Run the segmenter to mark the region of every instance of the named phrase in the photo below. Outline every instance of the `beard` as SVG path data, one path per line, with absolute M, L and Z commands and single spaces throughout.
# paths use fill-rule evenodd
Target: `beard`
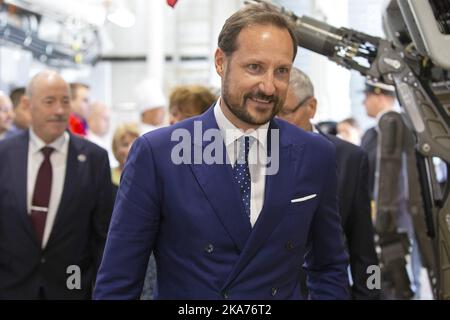
M 239 101 L 239 98 L 234 98 L 229 89 L 230 83 L 228 79 L 228 71 L 225 76 L 224 83 L 222 87 L 222 93 L 221 97 L 225 103 L 232 114 L 242 121 L 251 125 L 259 126 L 264 124 L 268 122 L 276 116 L 283 106 L 284 101 L 276 95 L 271 95 L 269 96 L 258 90 L 254 92 L 248 92 L 243 95 L 242 101 Z M 268 101 L 269 103 L 273 103 L 272 111 L 267 115 L 258 117 L 251 114 L 250 113 L 247 106 L 247 99 L 256 99 Z

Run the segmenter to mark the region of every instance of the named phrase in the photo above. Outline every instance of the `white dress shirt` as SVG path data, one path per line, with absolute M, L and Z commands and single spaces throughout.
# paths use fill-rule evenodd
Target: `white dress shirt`
M 44 161 L 44 156 L 40 150 L 47 145 L 55 149 L 50 156 L 50 161 L 52 165 L 52 182 L 49 205 L 43 237 L 42 248 L 45 248 L 49 238 L 55 219 L 63 191 L 66 172 L 68 150 L 70 135 L 66 132 L 60 137 L 50 144 L 46 145 L 30 128 L 30 135 L 28 153 L 27 178 L 27 205 L 28 213 L 31 214 L 32 199 L 38 172 L 42 162 Z
M 313 133 L 320 134 L 319 130 L 317 128 L 314 124 L 311 124 L 312 130 Z
M 117 160 L 116 160 L 112 151 L 112 138 L 110 134 L 109 133 L 103 136 L 100 136 L 96 134 L 89 130 L 86 136 L 86 139 L 96 144 L 104 149 L 108 152 L 109 163 L 111 168 L 117 167 L 119 164 Z
M 254 138 L 254 141 L 250 147 L 249 152 L 248 159 L 251 182 L 250 217 L 252 228 L 257 220 L 262 209 L 264 202 L 266 174 L 267 152 L 267 139 L 269 123 L 262 125 L 255 130 L 244 132 L 232 124 L 225 116 L 220 106 L 221 98 L 214 107 L 214 114 L 219 128 L 224 139 L 229 162 L 233 167 L 236 161 L 238 146 L 237 140 L 243 136 L 250 136 Z

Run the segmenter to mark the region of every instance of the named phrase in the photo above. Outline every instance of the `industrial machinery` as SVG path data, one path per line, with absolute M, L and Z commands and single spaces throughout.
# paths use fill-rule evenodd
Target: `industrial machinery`
M 450 204 L 448 179 L 442 188 L 438 187 L 432 160 L 438 158 L 445 163 L 448 169 L 450 162 L 450 119 L 449 115 L 450 97 L 450 0 L 392 0 L 386 10 L 383 21 L 388 40 L 346 28 L 337 28 L 307 16 L 298 16 L 284 8 L 262 0 L 253 0 L 246 3 L 256 3 L 281 12 L 295 24 L 295 31 L 299 46 L 313 51 L 346 68 L 355 70 L 372 80 L 395 86 L 397 95 L 402 109 L 402 120 L 392 115 L 386 118 L 385 138 L 379 139 L 387 151 L 380 159 L 378 184 L 380 201 L 377 207 L 377 219 L 375 226 L 379 239 L 378 243 L 382 249 L 381 258 L 382 268 L 391 273 L 389 277 L 398 298 L 409 298 L 407 277 L 402 270 L 404 256 L 408 251 L 408 243 L 393 225 L 392 212 L 395 208 L 390 201 L 394 197 L 383 197 L 383 191 L 392 192 L 393 188 L 381 188 L 389 185 L 389 174 L 397 170 L 400 163 L 392 157 L 399 156 L 403 153 L 409 156 L 407 171 L 410 189 L 409 207 L 424 265 L 427 269 L 434 294 L 437 299 L 450 299 Z

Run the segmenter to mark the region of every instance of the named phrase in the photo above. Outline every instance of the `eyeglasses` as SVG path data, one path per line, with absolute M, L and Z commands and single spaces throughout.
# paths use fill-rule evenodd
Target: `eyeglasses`
M 282 115 L 286 116 L 294 113 L 301 107 L 307 103 L 312 97 L 313 96 L 307 96 L 302 100 L 292 109 L 283 108 L 280 112 L 280 115 Z

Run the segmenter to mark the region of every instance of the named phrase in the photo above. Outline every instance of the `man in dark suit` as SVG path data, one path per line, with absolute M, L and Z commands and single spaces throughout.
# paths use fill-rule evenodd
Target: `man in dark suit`
M 87 141 L 70 134 L 66 131 L 70 109 L 70 90 L 68 84 L 54 71 L 43 71 L 32 78 L 27 88 L 26 102 L 31 110 L 32 118 L 30 129 L 0 143 L 0 227 L 0 299 L 89 299 L 104 245 L 112 209 L 112 195 L 109 165 L 106 151 Z
M 219 46 L 215 54 L 216 70 L 222 79 L 221 97 L 217 103 L 202 115 L 182 121 L 170 127 L 155 130 L 137 139 L 131 150 L 122 176 L 103 258 L 97 279 L 94 299 L 138 299 L 142 288 L 149 255 L 154 250 L 157 267 L 156 299 L 301 299 L 299 288 L 299 268 L 305 261 L 308 272 L 310 292 L 313 299 L 344 299 L 348 297 L 347 255 L 345 251 L 337 205 L 335 157 L 332 145 L 283 121 L 273 118 L 283 104 L 289 80 L 289 72 L 296 54 L 297 44 L 291 27 L 279 13 L 252 4 L 240 10 L 227 20 L 219 36 Z
M 372 118 L 374 118 L 378 121 L 382 114 L 389 111 L 393 111 L 395 106 L 395 87 L 381 83 L 377 83 L 368 79 L 366 82 L 364 91 L 365 95 L 364 103 L 367 115 Z M 374 195 L 375 175 L 377 152 L 378 134 L 375 126 L 367 130 L 362 137 L 361 142 L 361 148 L 367 153 L 369 162 L 369 186 L 372 199 Z
M 379 265 L 374 245 L 374 233 L 370 213 L 370 201 L 368 187 L 368 170 L 367 155 L 358 147 L 331 135 L 319 132 L 311 123 L 315 115 L 317 107 L 317 101 L 314 95 L 313 85 L 309 77 L 299 69 L 294 68 L 291 72 L 289 87 L 284 107 L 279 113 L 280 117 L 297 126 L 307 131 L 313 131 L 335 144 L 337 161 L 338 177 L 339 211 L 341 215 L 343 227 L 349 252 L 352 281 L 352 295 L 354 299 L 379 299 L 380 291 L 375 289 L 369 289 L 367 285 L 367 279 L 372 274 L 367 272 L 370 265 Z

